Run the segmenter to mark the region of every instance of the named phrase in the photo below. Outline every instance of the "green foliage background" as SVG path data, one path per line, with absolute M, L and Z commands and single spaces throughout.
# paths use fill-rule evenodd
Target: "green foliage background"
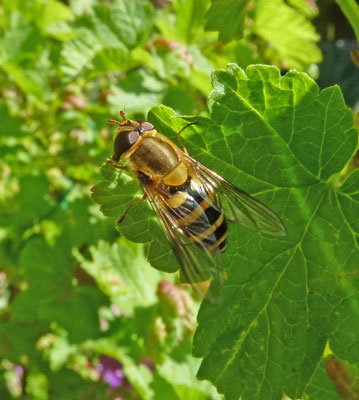
M 337 1 L 350 21 L 330 18 L 339 12 L 334 3 L 299 0 L 177 0 L 172 1 L 122 0 L 106 1 L 2 0 L 0 14 L 0 399 L 6 399 L 233 399 L 340 399 L 358 395 L 359 332 L 358 281 L 359 253 L 359 208 L 358 137 L 351 107 L 358 107 L 359 71 L 348 55 L 359 28 L 359 7 L 353 2 Z M 102 164 L 112 152 L 112 129 L 106 121 L 118 118 L 123 108 L 130 119 L 148 119 L 171 140 L 188 121 L 200 121 L 200 125 L 183 132 L 186 146 L 193 157 L 269 205 L 285 222 L 289 235 L 277 240 L 231 225 L 229 245 L 222 261 L 228 276 L 220 306 L 201 302 L 190 289 L 178 285 L 178 264 L 148 203 L 137 206 L 117 231 L 114 222 L 141 192 L 134 178 Z M 342 391 L 329 378 L 323 365 L 330 352 L 343 361 L 354 377 Z M 118 360 L 117 368 L 107 365 L 109 372 L 124 375 L 117 384 L 102 371 L 104 356 Z

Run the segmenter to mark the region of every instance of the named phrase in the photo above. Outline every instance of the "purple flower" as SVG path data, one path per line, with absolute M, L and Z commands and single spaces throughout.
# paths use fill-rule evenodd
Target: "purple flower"
M 101 375 L 103 380 L 107 382 L 111 387 L 121 387 L 122 383 L 125 376 L 122 369 L 122 365 L 117 359 L 101 354 L 100 357 L 100 362 L 98 366 L 98 370 Z
M 22 376 L 24 372 L 24 370 L 22 366 L 20 365 L 16 365 L 14 369 L 15 369 L 15 371 L 18 376 Z

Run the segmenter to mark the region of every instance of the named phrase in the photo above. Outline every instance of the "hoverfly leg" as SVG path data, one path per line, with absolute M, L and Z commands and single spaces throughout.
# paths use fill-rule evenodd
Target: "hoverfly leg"
M 177 139 L 179 143 L 183 149 L 183 150 L 187 155 L 188 153 L 185 147 L 181 137 L 180 136 L 183 131 L 187 128 L 192 125 L 197 125 L 200 123 L 198 122 L 191 122 L 182 128 L 177 134 Z
M 130 204 L 125 212 L 121 218 L 117 221 L 116 222 L 117 225 L 120 225 L 123 221 L 130 210 L 133 206 L 139 204 L 147 199 L 147 195 L 145 193 L 142 198 L 138 200 L 134 201 Z
M 112 160 L 108 158 L 106 158 L 106 163 L 108 163 L 110 167 L 118 169 L 125 170 L 126 170 L 127 172 L 128 168 L 127 166 L 120 166 L 116 164 L 114 164 Z
M 121 121 L 120 123 L 119 121 L 110 119 L 108 122 L 113 125 L 121 125 Z

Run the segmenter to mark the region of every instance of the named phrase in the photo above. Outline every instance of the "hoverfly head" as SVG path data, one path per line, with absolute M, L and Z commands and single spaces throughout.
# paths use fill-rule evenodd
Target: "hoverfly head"
M 126 119 L 125 114 L 122 110 L 119 115 L 122 117 L 123 121 L 121 122 L 114 120 L 108 121 L 112 124 L 117 124 L 118 126 L 115 134 L 114 145 L 114 150 L 113 161 L 119 161 L 120 157 L 132 147 L 137 142 L 140 137 L 144 132 L 153 130 L 154 126 L 147 121 L 135 121 Z
M 115 120 L 110 120 L 109 123 L 118 125 L 115 135 L 114 142 L 114 149 L 113 160 L 117 162 L 123 154 L 129 150 L 138 140 L 140 136 L 141 131 L 139 129 L 140 124 L 136 121 L 126 119 L 125 114 L 122 110 L 120 113 L 120 115 L 123 120 L 124 121 L 120 122 Z

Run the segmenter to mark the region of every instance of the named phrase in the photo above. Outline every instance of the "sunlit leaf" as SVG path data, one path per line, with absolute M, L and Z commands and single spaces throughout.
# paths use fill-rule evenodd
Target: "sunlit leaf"
M 286 68 L 290 67 L 294 68 L 305 69 L 312 63 L 318 63 L 322 60 L 321 52 L 316 43 L 319 39 L 319 35 L 315 32 L 314 28 L 309 21 L 300 12 L 286 4 L 284 0 L 273 0 L 271 1 L 261 0 L 256 1 L 255 23 L 254 30 L 257 34 L 268 42 L 268 56 L 281 62 Z

